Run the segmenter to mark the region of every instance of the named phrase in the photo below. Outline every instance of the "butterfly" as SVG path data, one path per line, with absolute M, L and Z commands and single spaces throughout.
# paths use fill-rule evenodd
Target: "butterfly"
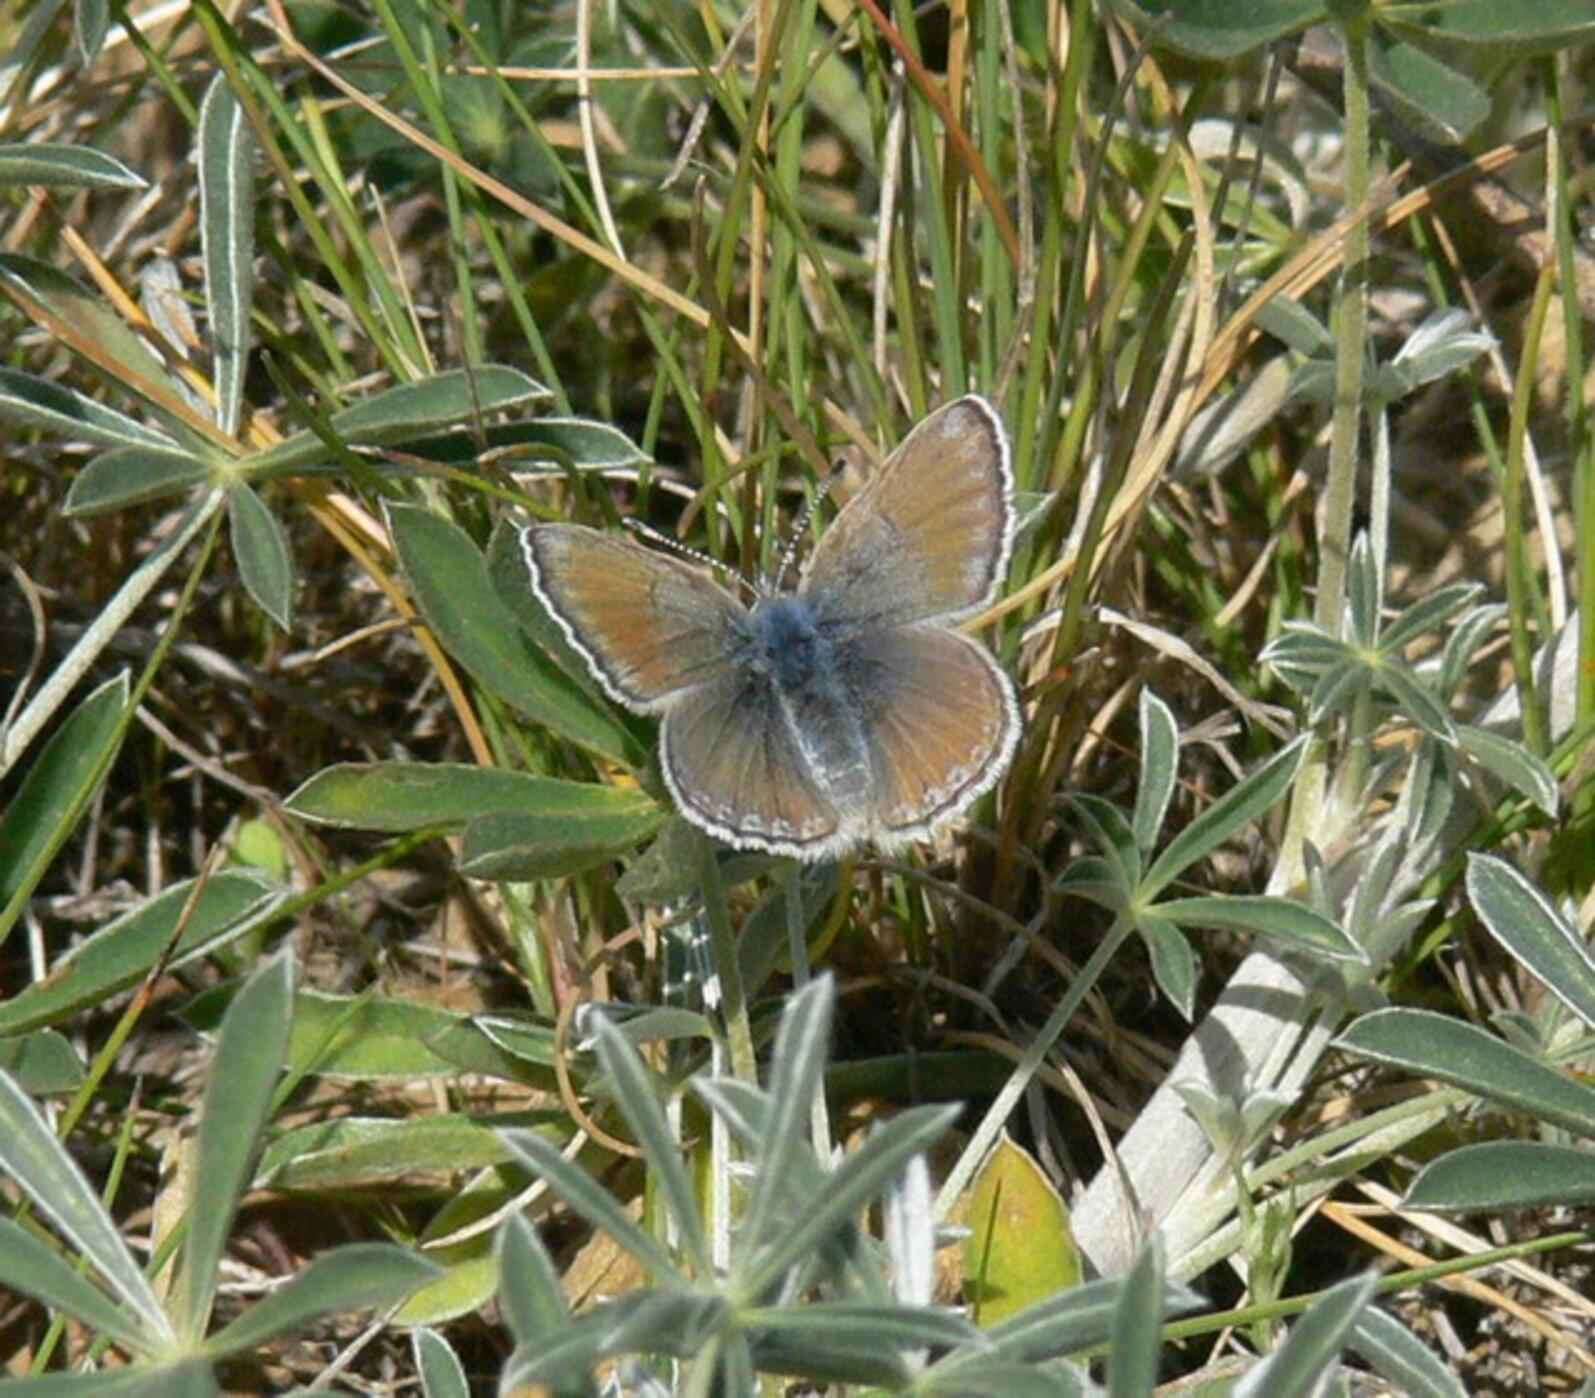
M 669 792 L 689 822 L 725 844 L 813 862 L 836 858 L 869 842 L 888 852 L 929 835 L 993 787 L 1010 763 L 1022 727 L 1014 684 L 983 646 L 951 626 L 989 606 L 1006 576 L 1016 524 L 1012 454 L 1002 420 L 986 399 L 971 394 L 946 404 L 917 425 L 826 528 L 793 590 L 761 582 L 750 607 L 693 563 L 581 525 L 535 524 L 522 530 L 521 544 L 533 592 L 606 693 L 633 712 L 661 715 L 659 761 Z

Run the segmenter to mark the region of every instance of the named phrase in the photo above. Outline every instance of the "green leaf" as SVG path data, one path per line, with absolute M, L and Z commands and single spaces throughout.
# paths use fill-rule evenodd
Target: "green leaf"
M 1101 851 L 1101 862 L 1104 872 L 1109 872 L 1112 884 L 1130 894 L 1140 886 L 1143 876 L 1142 852 L 1138 844 L 1135 829 L 1115 805 L 1091 794 L 1076 791 L 1068 796 L 1069 802 Z
M 1282 293 L 1275 296 L 1260 309 L 1256 317 L 1256 325 L 1304 357 L 1333 354 L 1334 340 L 1328 328 L 1300 301 Z
M 170 947 L 169 971 L 213 951 L 275 917 L 284 896 L 279 887 L 251 872 L 229 869 L 212 877 L 189 909 L 190 898 L 195 898 L 195 881 L 181 882 L 131 913 L 103 927 L 60 960 L 48 975 L 0 1005 L 0 1034 L 14 1034 L 58 1022 L 83 1009 L 102 1005 L 108 998 L 139 983 Z
M 254 1176 L 254 1186 L 315 1191 L 353 1189 L 425 1172 L 468 1170 L 500 1165 L 512 1158 L 493 1128 L 481 1121 L 460 1114 L 445 1113 L 412 1119 L 343 1117 L 294 1129 L 277 1136 L 264 1151 Z
M 64 188 L 115 189 L 139 190 L 147 187 L 147 181 L 115 158 L 91 148 L 59 143 L 0 144 L 0 185 L 29 185 Z
M 147 1354 L 159 1349 L 169 1337 L 147 1331 L 34 1233 L 5 1218 L 0 1218 L 0 1284 L 12 1292 L 33 1297 L 55 1310 L 61 1310 L 108 1338 L 116 1340 L 135 1354 Z
M 597 1058 L 609 1081 L 613 1097 L 648 1165 L 651 1186 L 670 1214 L 676 1236 L 695 1269 L 705 1274 L 713 1265 L 692 1179 L 682 1159 L 680 1140 L 661 1104 L 661 1087 L 649 1073 L 637 1051 L 601 1013 L 593 1017 Z M 812 1096 L 804 1104 L 806 1111 L 813 1100 Z
M 464 834 L 458 867 L 461 873 L 473 878 L 498 881 L 520 881 L 567 876 L 626 855 L 656 830 L 667 817 L 667 813 L 649 800 L 645 809 L 637 809 L 634 794 L 596 786 L 593 791 L 615 796 L 610 810 L 577 817 L 545 812 L 489 815 L 471 823 Z
M 560 1150 L 535 1133 L 522 1130 L 505 1130 L 502 1139 L 525 1167 L 544 1179 L 566 1204 L 587 1220 L 608 1233 L 613 1241 L 631 1254 L 661 1280 L 680 1276 L 673 1256 L 663 1244 L 633 1221 L 613 1194 L 580 1165 L 565 1158 Z
M 835 1002 L 835 985 L 831 976 L 821 976 L 801 987 L 787 1002 L 779 1024 L 770 1073 L 768 1096 L 769 1107 L 762 1129 L 752 1195 L 740 1235 L 749 1254 L 770 1244 L 788 1222 L 788 1202 L 793 1179 L 814 1159 L 807 1132 L 815 1099 L 828 1055 Z
M 1139 708 L 1141 767 L 1132 822 L 1135 844 L 1140 851 L 1148 852 L 1154 848 L 1176 784 L 1179 746 L 1177 724 L 1169 708 L 1148 689 L 1142 689 Z
M 111 14 L 109 0 L 76 0 L 74 8 L 74 35 L 85 69 L 92 67 L 99 55 L 109 29 Z
M 1405 397 L 1427 384 L 1458 372 L 1495 347 L 1495 338 L 1485 332 L 1473 330 L 1471 317 L 1462 310 L 1452 308 L 1432 312 L 1411 332 L 1392 359 L 1378 367 L 1374 376 L 1374 390 L 1380 398 L 1393 402 Z
M 1370 83 L 1395 116 L 1428 140 L 1454 145 L 1465 140 L 1491 112 L 1489 94 L 1468 77 L 1413 45 L 1379 37 L 1370 47 Z
M 554 1023 L 531 1014 L 479 1014 L 460 1021 L 433 1036 L 429 1044 L 433 1051 L 453 1063 L 459 1071 L 501 1076 L 539 1086 L 555 1084 L 553 1065 L 557 1057 Z
M 804 1304 L 752 1308 L 743 1314 L 759 1329 L 753 1356 L 758 1369 L 805 1378 L 817 1386 L 844 1385 L 883 1385 L 887 1391 L 904 1391 L 912 1373 L 904 1353 L 982 1343 L 980 1335 L 963 1317 L 932 1307 L 841 1301 L 811 1301 Z
M 1410 1186 L 1403 1204 L 1413 1209 L 1468 1212 L 1526 1208 L 1583 1208 L 1595 1203 L 1595 1156 L 1588 1150 L 1532 1142 L 1494 1142 L 1463 1146 L 1426 1165 Z
M 1394 702 L 1404 715 L 1435 739 L 1449 746 L 1455 746 L 1458 740 L 1457 730 L 1444 705 L 1427 685 L 1417 679 L 1403 662 L 1391 661 L 1373 671 L 1377 683 Z
M 1371 689 L 1374 680 L 1384 678 L 1384 671 L 1377 668 L 1363 656 L 1351 654 L 1345 660 L 1326 670 L 1319 676 L 1309 696 L 1309 722 L 1321 725 L 1328 717 L 1349 715 L 1359 698 Z
M 1403 1324 L 1370 1304 L 1357 1318 L 1347 1336 L 1347 1346 L 1360 1355 L 1405 1398 L 1467 1398 L 1465 1389 L 1443 1361 L 1416 1335 Z
M 1201 813 L 1167 845 L 1141 881 L 1142 897 L 1150 897 L 1173 881 L 1190 866 L 1230 839 L 1269 809 L 1284 795 L 1294 780 L 1308 749 L 1305 735 L 1288 746 Z
M 415 506 L 391 505 L 387 514 L 398 554 L 424 618 L 446 648 L 483 685 L 534 721 L 598 754 L 634 766 L 640 763 L 638 749 L 607 707 L 595 705 L 558 667 L 527 643 L 508 608 L 491 585 L 482 555 L 462 529 Z
M 532 454 L 539 448 L 557 455 L 581 470 L 626 469 L 649 463 L 650 459 L 629 437 L 611 425 L 589 419 L 570 417 L 546 417 L 527 422 L 508 424 L 494 438 L 495 443 L 523 445 L 533 449 Z M 523 453 L 517 453 L 511 457 L 511 464 Z
M 500 411 L 550 396 L 549 390 L 517 369 L 496 365 L 483 365 L 470 372 L 459 370 L 446 371 L 415 383 L 400 385 L 333 413 L 330 426 L 348 444 L 388 444 L 400 442 L 414 433 Z
M 1328 636 L 1310 623 L 1286 623 L 1286 629 L 1267 646 L 1260 657 L 1262 662 L 1272 668 L 1284 682 L 1300 693 L 1310 694 L 1326 670 L 1343 666 L 1350 656 L 1347 648 L 1339 641 Z
M 69 441 L 114 447 L 136 445 L 171 448 L 175 445 L 170 437 L 92 399 L 79 392 L 14 369 L 0 368 L 0 420 L 42 429 L 66 437 Z
M 980 1354 L 972 1360 L 965 1351 L 954 1356 L 961 1361 L 949 1378 L 942 1379 L 943 1369 L 934 1369 L 915 1384 L 913 1392 L 933 1398 L 946 1394 L 948 1398 L 1099 1398 L 1101 1391 L 1079 1367 L 1059 1362 L 1042 1367 L 1019 1365 Z
M 746 1294 L 756 1294 L 771 1285 L 799 1259 L 813 1256 L 855 1212 L 875 1200 L 905 1168 L 910 1157 L 931 1148 L 959 1116 L 961 1105 L 945 1107 L 911 1107 L 879 1128 L 826 1177 L 827 1191 L 773 1238 L 759 1238 L 760 1250 L 756 1256 L 733 1260 L 737 1265 L 739 1287 Z
M 397 1078 L 455 1076 L 462 1070 L 487 1074 L 552 1090 L 552 1030 L 539 1037 L 528 1028 L 521 1032 L 521 1053 L 502 1048 L 468 1016 L 410 1001 L 372 995 L 352 997 L 302 989 L 296 996 L 287 1058 L 291 1074 L 312 1072 L 322 1076 L 377 1081 Z M 199 1033 L 213 1032 L 238 986 L 234 984 L 208 990 L 187 1004 L 182 1017 Z M 543 1057 L 537 1058 L 536 1046 L 544 1045 Z
M 712 1040 L 717 1032 L 711 1020 L 705 1015 L 695 1011 L 667 1006 L 643 1010 L 620 1019 L 611 1019 L 609 1023 L 616 1033 L 634 1046 L 649 1042 L 688 1039 Z
M 619 1298 L 574 1316 L 563 1328 L 517 1348 L 500 1376 L 501 1391 L 508 1394 L 547 1388 L 580 1370 L 591 1370 L 601 1359 L 642 1349 L 686 1359 L 696 1355 L 717 1336 L 723 1337 L 719 1365 L 726 1382 L 712 1391 L 745 1395 L 756 1391 L 746 1352 L 747 1337 L 740 1333 L 724 1297 L 681 1288 L 628 1291 Z M 739 1344 L 743 1353 L 733 1366 L 724 1351 Z
M 1315 1393 L 1323 1376 L 1336 1364 L 1347 1334 L 1373 1295 L 1378 1279 L 1375 1274 L 1352 1278 L 1326 1291 L 1291 1328 L 1284 1342 L 1265 1360 L 1251 1368 L 1232 1389 L 1233 1398 L 1280 1398 L 1284 1395 Z
M 420 1377 L 424 1398 L 470 1398 L 470 1392 L 461 1363 L 448 1343 L 436 1330 L 423 1326 L 411 1331 L 412 1355 L 416 1369 Z
M 225 73 L 216 74 L 201 106 L 198 135 L 198 167 L 201 216 L 200 225 L 213 353 L 218 426 L 229 436 L 237 435 L 250 345 L 254 266 L 254 143 L 243 109 L 228 86 Z
M 116 376 L 127 386 L 153 397 L 164 397 L 174 403 L 183 401 L 182 386 L 144 341 L 102 297 L 48 263 L 15 254 L 0 254 L 0 282 L 29 315 L 50 329 L 71 333 L 79 344 L 92 345 L 99 356 L 97 362 L 114 369 Z
M 1193 1019 L 1198 968 L 1195 956 L 1188 941 L 1175 923 L 1161 916 L 1160 912 L 1140 914 L 1135 920 L 1135 927 L 1146 943 L 1150 954 L 1154 978 L 1159 989 L 1187 1021 Z
M 1560 50 L 1595 38 L 1595 16 L 1586 0 L 1448 0 L 1443 4 L 1418 6 L 1419 23 L 1405 19 L 1400 8 L 1392 6 L 1380 15 L 1383 26 L 1400 31 L 1417 42 L 1442 42 L 1485 49 L 1493 58 L 1522 57 L 1530 53 Z
M 1365 954 L 1338 924 L 1303 904 L 1290 899 L 1266 895 L 1212 895 L 1162 901 L 1154 905 L 1157 915 L 1185 927 L 1222 928 L 1250 932 L 1270 937 L 1287 946 L 1348 961 L 1366 962 Z
M 0 941 L 9 931 L 61 847 L 71 835 L 120 746 L 130 693 L 129 679 L 125 670 L 93 691 L 64 722 L 28 770 L 20 789 L 0 817 Z M 7 1023 L 4 1013 L 16 1000 L 0 1007 L 0 1034 L 31 1026 Z
M 559 1274 L 533 1226 L 522 1211 L 516 1210 L 507 1217 L 499 1233 L 500 1277 L 500 1305 L 512 1335 L 518 1344 L 527 1344 L 549 1333 L 557 1332 L 566 1322 L 570 1313 Z
M 536 418 L 485 424 L 478 433 L 466 434 L 457 431 L 407 442 L 405 450 L 418 457 L 443 464 L 474 468 L 484 448 L 500 456 L 502 466 L 518 474 L 545 474 L 547 469 L 534 463 L 551 460 L 576 471 L 633 470 L 651 460 L 628 436 L 609 424 L 581 418 Z
M 413 1293 L 391 1318 L 394 1326 L 437 1325 L 479 1312 L 491 1299 L 499 1287 L 497 1260 L 491 1233 L 484 1231 L 442 1248 L 431 1249 L 427 1256 L 442 1268 L 441 1274 Z
M 1148 1341 L 1162 1329 L 1165 1261 L 1162 1237 L 1154 1231 L 1142 1247 L 1124 1282 L 1114 1309 L 1108 1367 L 1108 1398 L 1139 1398 L 1155 1389 L 1160 1356 L 1160 1345 Z
M 519 371 L 489 364 L 469 375 L 464 371 L 449 371 L 418 383 L 401 385 L 332 413 L 328 426 L 342 440 L 351 445 L 403 445 L 408 450 L 425 445 L 429 458 L 474 461 L 478 449 L 475 435 L 457 431 L 443 441 L 455 440 L 451 456 L 441 456 L 438 442 L 413 442 L 414 435 L 549 396 L 548 390 Z M 325 465 L 331 453 L 325 441 L 308 429 L 239 462 L 239 469 L 253 478 L 299 472 Z M 492 426 L 483 431 L 491 440 Z
M 1457 743 L 1464 752 L 1506 787 L 1520 794 L 1554 820 L 1559 808 L 1559 788 L 1554 774 L 1546 763 L 1531 752 L 1523 743 L 1486 729 L 1464 724 L 1456 724 Z
M 1056 893 L 1082 898 L 1115 913 L 1128 907 L 1135 893 L 1135 888 L 1122 882 L 1122 872 L 1113 861 L 1096 856 L 1083 856 L 1070 862 L 1054 884 Z
M 1345 609 L 1348 622 L 1346 640 L 1356 649 L 1372 649 L 1377 643 L 1383 608 L 1383 593 L 1381 571 L 1366 532 L 1358 532 L 1347 566 L 1347 592 Z
M 1129 19 L 1154 48 L 1168 47 L 1195 58 L 1223 60 L 1236 58 L 1327 18 L 1323 0 L 1210 0 L 1110 0 L 1110 8 Z
M 461 829 L 474 820 L 489 816 L 534 814 L 553 822 L 594 823 L 658 816 L 659 806 L 643 792 L 463 764 L 387 762 L 337 764 L 314 775 L 286 799 L 285 808 L 302 818 L 337 827 L 398 833 L 430 828 Z
M 286 950 L 271 958 L 244 984 L 223 1019 L 198 1126 L 197 1170 L 176 1307 L 179 1331 L 196 1345 L 204 1337 L 219 1276 L 220 1262 L 233 1219 L 250 1176 L 258 1139 L 267 1119 L 275 1086 L 284 1066 L 293 994 L 293 961 Z
M 267 1294 L 211 1339 L 206 1349 L 217 1356 L 256 1348 L 276 1337 L 297 1330 L 325 1315 L 392 1306 L 440 1274 L 438 1267 L 409 1249 L 382 1243 L 359 1243 L 342 1246 L 322 1255 L 285 1285 Z
M 1445 632 L 1445 645 L 1440 652 L 1440 663 L 1434 674 L 1434 687 L 1439 694 L 1455 694 L 1462 685 L 1475 653 L 1506 616 L 1507 606 L 1476 606 Z
M 1121 1282 L 1093 1281 L 1034 1306 L 985 1333 L 990 1349 L 983 1355 L 951 1356 L 933 1371 L 948 1377 L 962 1373 L 966 1363 L 993 1361 L 1033 1363 L 1103 1343 L 1109 1338 Z M 1167 1284 L 1162 1309 L 1165 1315 L 1175 1315 L 1204 1307 L 1204 1300 L 1182 1284 Z M 938 1391 L 950 1391 L 946 1384 L 937 1384 Z
M 1481 1030 L 1433 1012 L 1385 1008 L 1357 1019 L 1336 1041 L 1340 1047 L 1377 1061 L 1402 1067 L 1421 1077 L 1434 1077 L 1501 1104 L 1563 1126 L 1579 1135 L 1595 1138 L 1595 1091 Z
M 41 1030 L 21 1037 L 0 1040 L 0 1069 L 9 1074 L 25 1092 L 34 1097 L 67 1093 L 76 1090 L 84 1080 L 83 1064 L 67 1039 L 53 1030 Z
M 284 631 L 291 631 L 294 582 L 294 568 L 285 533 L 272 513 L 248 485 L 239 482 L 228 491 L 229 518 L 232 545 L 241 578 L 250 594 L 266 614 Z
M 214 1398 L 221 1393 L 208 1362 L 189 1362 L 162 1365 L 138 1365 L 116 1370 L 58 1371 L 35 1377 L 13 1380 L 10 1385 L 19 1398 L 140 1398 Z
M 1440 631 L 1457 614 L 1467 608 L 1482 591 L 1481 585 L 1473 583 L 1457 583 L 1438 588 L 1405 608 L 1393 619 L 1385 625 L 1380 638 L 1381 650 L 1393 656 L 1427 633 Z
M 1503 860 L 1492 856 L 1474 854 L 1469 857 L 1466 879 L 1469 897 L 1489 932 L 1590 1028 L 1595 1030 L 1595 960 L 1586 941 L 1536 886 Z
M 71 484 L 63 509 L 70 516 L 85 517 L 184 493 L 211 480 L 213 464 L 182 449 L 140 445 L 112 449 L 89 462 Z
M 0 1073 L 0 1166 L 82 1256 L 98 1269 L 124 1309 L 139 1318 L 144 1347 L 165 1347 L 175 1339 L 170 1323 L 155 1294 L 95 1191 L 31 1100 L 5 1075 Z

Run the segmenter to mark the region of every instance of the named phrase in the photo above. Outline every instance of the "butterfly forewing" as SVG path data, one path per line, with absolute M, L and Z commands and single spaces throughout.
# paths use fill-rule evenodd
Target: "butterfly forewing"
M 522 531 L 522 545 L 533 589 L 605 689 L 619 701 L 642 712 L 667 708 L 673 695 L 711 681 L 731 671 L 748 614 L 735 598 L 698 570 L 669 555 L 651 553 L 633 543 L 577 525 L 533 525 Z
M 1014 524 L 1013 481 L 1007 436 L 993 408 L 978 396 L 967 396 L 944 406 L 921 422 L 838 515 L 817 545 L 800 588 L 825 619 L 839 626 L 900 625 L 928 619 L 956 620 L 989 604 L 1007 568 Z
M 807 858 L 820 858 L 840 836 L 843 818 L 817 786 L 767 679 L 751 672 L 724 675 L 666 714 L 661 730 L 660 763 L 672 795 L 692 821 L 728 843 Z
M 934 625 L 892 629 L 869 636 L 873 698 L 863 726 L 874 776 L 871 818 L 877 840 L 887 846 L 923 835 L 943 817 L 960 810 L 992 786 L 1007 766 L 1020 730 L 1019 712 L 1011 681 L 977 641 Z

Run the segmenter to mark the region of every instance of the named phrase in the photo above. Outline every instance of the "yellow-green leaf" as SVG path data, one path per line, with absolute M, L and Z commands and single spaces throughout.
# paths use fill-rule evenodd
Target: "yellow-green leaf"
M 987 1328 L 1049 1297 L 1080 1284 L 1082 1277 L 1081 1257 L 1071 1231 L 1067 1206 L 1029 1153 L 1014 1143 L 1005 1132 L 978 1176 L 969 1199 L 966 1225 L 972 1230 L 965 1244 L 966 1293 L 975 1307 L 976 1322 Z

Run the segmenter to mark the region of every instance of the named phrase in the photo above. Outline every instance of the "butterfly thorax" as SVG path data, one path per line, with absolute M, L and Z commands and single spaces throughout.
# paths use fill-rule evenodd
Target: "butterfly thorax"
M 812 607 L 805 599 L 795 595 L 781 594 L 762 598 L 751 612 L 750 660 L 756 670 L 769 676 L 780 689 L 791 691 L 800 690 L 813 683 L 817 666 L 821 671 L 828 668 L 828 646 L 818 629 Z

